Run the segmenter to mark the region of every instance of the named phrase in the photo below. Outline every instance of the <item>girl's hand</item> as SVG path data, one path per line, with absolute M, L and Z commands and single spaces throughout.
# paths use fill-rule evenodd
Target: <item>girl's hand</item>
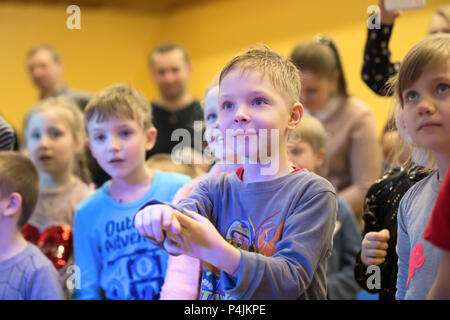
M 388 229 L 384 229 L 378 232 L 370 232 L 366 234 L 362 242 L 361 257 L 363 264 L 367 267 L 371 265 L 379 265 L 383 263 L 387 254 L 388 245 L 388 241 L 390 238 L 390 234 Z
M 392 25 L 397 17 L 401 15 L 402 12 L 400 10 L 390 11 L 386 10 L 384 3 L 385 0 L 379 0 L 379 4 L 380 12 L 381 23 L 387 25 Z

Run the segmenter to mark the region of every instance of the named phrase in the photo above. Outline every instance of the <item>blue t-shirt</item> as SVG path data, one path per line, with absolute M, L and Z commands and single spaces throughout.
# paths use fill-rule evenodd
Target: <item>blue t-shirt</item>
M 115 200 L 108 194 L 109 181 L 105 184 L 91 196 L 83 200 L 78 206 L 75 214 L 74 229 L 75 263 L 79 268 L 81 276 L 80 281 L 80 287 L 76 291 L 76 298 L 81 299 L 158 299 L 161 287 L 164 281 L 167 264 L 167 253 L 154 245 L 143 237 L 138 234 L 133 224 L 133 218 L 135 214 L 148 200 L 155 199 L 162 201 L 171 202 L 177 190 L 191 179 L 187 176 L 176 173 L 163 172 L 155 170 L 153 181 L 147 193 L 137 201 L 122 203 Z

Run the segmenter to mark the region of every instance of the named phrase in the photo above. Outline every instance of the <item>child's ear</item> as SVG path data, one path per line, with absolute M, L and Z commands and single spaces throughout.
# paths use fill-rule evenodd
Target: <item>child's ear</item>
M 22 206 L 22 197 L 19 193 L 15 192 L 14 192 L 4 198 L 5 204 L 4 202 L 5 206 L 3 209 L 3 215 L 6 217 L 12 218 L 13 216 L 19 212 Z
M 323 147 L 316 152 L 316 168 L 320 167 L 324 164 L 326 156 L 326 151 Z
M 294 105 L 291 110 L 290 118 L 288 124 L 288 129 L 291 130 L 295 129 L 295 127 L 299 124 L 303 114 L 303 108 L 302 104 L 298 102 L 299 103 L 294 104 Z
M 157 133 L 157 129 L 155 127 L 151 127 L 153 128 L 150 128 L 145 131 L 146 139 L 146 148 L 145 148 L 147 151 L 152 149 L 154 146 L 156 142 Z

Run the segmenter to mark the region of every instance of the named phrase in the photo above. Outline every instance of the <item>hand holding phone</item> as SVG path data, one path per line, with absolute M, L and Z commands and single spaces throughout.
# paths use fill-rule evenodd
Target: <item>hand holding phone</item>
M 384 0 L 384 5 L 385 9 L 389 11 L 402 10 L 411 10 L 423 8 L 425 5 L 426 0 Z

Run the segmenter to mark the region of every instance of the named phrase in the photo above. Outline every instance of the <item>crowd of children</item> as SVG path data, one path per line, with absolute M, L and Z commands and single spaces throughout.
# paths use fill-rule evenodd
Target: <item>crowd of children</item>
M 390 168 L 384 172 L 382 146 L 377 137 L 372 110 L 360 100 L 347 92 L 344 72 L 336 44 L 327 37 L 299 43 L 287 59 L 267 47 L 252 47 L 230 60 L 206 91 L 203 104 L 205 136 L 209 151 L 210 166 L 192 164 L 193 157 L 157 154 L 146 160 L 146 154 L 154 147 L 158 133 L 152 122 L 152 107 L 142 93 L 126 84 L 113 84 L 93 94 L 83 111 L 68 97 L 50 97 L 35 105 L 25 117 L 22 147 L 18 152 L 16 137 L 7 122 L 0 119 L 0 299 L 112 299 L 116 300 L 229 299 L 356 299 L 361 290 L 380 293 L 380 299 L 450 299 L 450 203 L 450 34 L 431 32 L 410 49 L 402 62 L 372 88 L 378 92 L 381 81 L 388 82 L 397 105 L 394 128 L 404 147 L 396 149 L 397 157 L 409 160 L 397 167 L 396 157 L 389 158 Z M 87 166 L 86 147 L 89 155 L 111 179 L 100 185 L 94 184 Z M 372 266 L 381 267 L 381 285 L 368 285 Z

